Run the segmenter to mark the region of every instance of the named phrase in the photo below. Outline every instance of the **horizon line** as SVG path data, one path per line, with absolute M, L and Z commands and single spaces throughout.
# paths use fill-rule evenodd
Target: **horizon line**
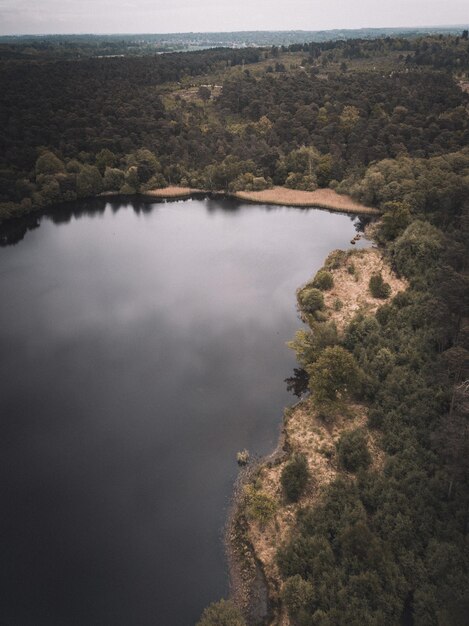
M 444 29 L 469 28 L 469 23 L 464 23 L 460 24 L 446 24 L 424 25 L 396 26 L 363 26 L 351 28 L 349 27 L 338 27 L 322 29 L 265 29 L 227 30 L 187 31 L 169 31 L 159 32 L 143 31 L 139 32 L 135 31 L 123 32 L 125 31 L 105 32 L 54 32 L 20 33 L 6 33 L 0 34 L 0 38 L 5 37 L 37 37 L 60 36 L 117 36 L 170 35 L 227 34 L 258 33 L 317 33 L 341 31 L 382 30 L 400 30 L 423 29 Z

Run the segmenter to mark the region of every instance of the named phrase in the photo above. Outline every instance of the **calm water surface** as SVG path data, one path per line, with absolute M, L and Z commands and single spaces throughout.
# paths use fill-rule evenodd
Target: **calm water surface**
M 0 623 L 10 626 L 192 626 L 206 604 L 226 594 L 228 583 L 221 534 L 236 470 L 235 453 L 244 448 L 263 455 L 275 446 L 284 406 L 292 402 L 283 381 L 294 369 L 294 358 L 285 344 L 300 325 L 295 308 L 295 289 L 321 266 L 329 250 L 347 246 L 356 229 L 351 217 L 322 211 L 244 205 L 230 201 L 194 200 L 146 206 L 104 203 L 88 210 L 85 205 L 46 216 L 18 243 L 0 248 L 0 396 L 1 582 Z

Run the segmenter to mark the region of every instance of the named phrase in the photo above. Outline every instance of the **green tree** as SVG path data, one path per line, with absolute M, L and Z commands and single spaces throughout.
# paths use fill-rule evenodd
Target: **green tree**
M 312 610 L 315 595 L 313 586 L 310 581 L 305 580 L 298 574 L 287 579 L 282 590 L 282 600 L 287 608 L 289 615 L 294 618 L 303 610 L 310 611 Z
M 50 151 L 46 151 L 39 156 L 36 162 L 35 168 L 36 176 L 45 175 L 52 175 L 60 173 L 65 172 L 65 167 L 63 163 L 55 154 Z
M 246 626 L 246 623 L 239 611 L 231 601 L 222 600 L 218 601 L 220 602 L 213 603 L 205 609 L 200 619 L 197 623 L 197 626 Z
M 117 158 L 115 154 L 106 148 L 99 152 L 96 156 L 96 164 L 101 174 L 104 174 L 107 168 L 113 168 L 117 162 Z
M 281 474 L 281 484 L 285 491 L 287 498 L 292 502 L 297 502 L 306 487 L 309 477 L 309 472 L 307 460 L 305 456 L 301 454 L 296 454 L 284 467 Z
M 369 282 L 369 288 L 370 292 L 374 298 L 386 299 L 390 296 L 391 292 L 391 288 L 389 284 L 384 281 L 381 273 L 371 275 Z
M 321 291 L 314 287 L 307 285 L 299 291 L 297 297 L 300 308 L 304 313 L 310 314 L 314 314 L 315 312 L 323 310 L 325 306 L 324 301 L 324 297 Z
M 332 289 L 334 284 L 333 275 L 329 271 L 325 270 L 320 270 L 316 275 L 312 283 L 313 287 L 325 291 Z
M 343 432 L 336 445 L 338 454 L 339 461 L 343 468 L 351 472 L 357 472 L 358 470 L 368 468 L 371 462 L 371 456 L 369 452 L 365 432 L 361 429 L 355 429 L 357 430 Z
M 102 178 L 98 169 L 97 166 L 83 165 L 77 176 L 77 194 L 79 198 L 89 197 L 94 196 L 102 192 L 103 188 Z
M 106 167 L 104 174 L 103 183 L 103 187 L 105 191 L 119 191 L 124 183 L 124 172 L 118 168 Z
M 308 367 L 308 371 L 310 379 L 309 385 L 315 399 L 321 402 L 325 402 L 338 400 L 344 395 L 356 390 L 360 383 L 360 370 L 353 356 L 346 350 L 339 346 L 326 347 L 315 363 Z
M 207 102 L 211 97 L 211 89 L 205 85 L 201 85 L 198 90 L 198 95 L 200 99 L 202 99 L 203 102 Z
M 402 202 L 394 202 L 386 202 L 382 207 L 385 212 L 382 216 L 379 231 L 379 236 L 386 241 L 394 240 L 397 237 L 403 232 L 410 223 L 411 219 L 411 214 L 408 205 Z

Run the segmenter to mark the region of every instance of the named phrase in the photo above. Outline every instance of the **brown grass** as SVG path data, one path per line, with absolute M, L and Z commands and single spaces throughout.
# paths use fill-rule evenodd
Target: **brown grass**
M 314 191 L 306 191 L 290 189 L 285 187 L 277 186 L 270 189 L 255 192 L 247 191 L 242 191 L 232 194 L 236 197 L 243 200 L 265 204 L 323 208 L 335 211 L 345 212 L 357 214 L 379 214 L 380 212 L 376 209 L 356 202 L 348 196 L 339 194 L 331 189 L 318 189 Z
M 340 268 L 328 270 L 333 274 L 334 283 L 333 288 L 329 291 L 324 292 L 324 298 L 328 316 L 335 322 L 339 330 L 343 330 L 358 311 L 371 315 L 386 301 L 375 298 L 371 295 L 368 287 L 369 281 L 373 274 L 381 273 L 385 282 L 390 284 L 391 290 L 390 299 L 398 293 L 407 289 L 407 281 L 397 278 L 382 256 L 378 249 L 374 248 L 363 249 L 350 251 Z M 340 310 L 335 310 L 334 304 L 339 300 L 341 304 Z M 354 268 L 354 274 L 349 273 L 349 268 Z
M 381 446 L 379 434 L 367 427 L 367 408 L 361 404 L 349 402 L 332 422 L 326 422 L 318 416 L 318 412 L 313 399 L 309 397 L 288 411 L 284 423 L 283 446 L 289 453 L 272 461 L 268 459 L 261 464 L 256 483 L 257 487 L 276 501 L 279 505 L 274 518 L 264 527 L 255 520 L 247 520 L 247 536 L 256 557 L 261 564 L 269 587 L 269 595 L 275 606 L 283 585 L 276 561 L 277 548 L 288 539 L 295 526 L 298 510 L 306 506 L 315 506 L 320 502 L 327 487 L 339 475 L 347 480 L 354 481 L 356 476 L 345 471 L 339 466 L 336 453 L 336 444 L 342 433 L 359 427 L 364 429 L 372 459 L 372 470 L 382 472 L 385 456 Z M 386 263 L 378 249 L 370 248 L 348 252 L 337 268 L 331 270 L 334 278 L 334 287 L 324 294 L 327 314 L 341 330 L 359 310 L 372 314 L 383 301 L 373 298 L 368 290 L 368 280 L 373 273 L 382 272 L 384 280 L 390 284 L 393 296 L 407 287 L 406 282 L 397 278 Z M 285 465 L 293 453 L 303 453 L 307 460 L 311 477 L 307 490 L 297 503 L 286 503 L 280 480 Z M 271 626 L 290 626 L 291 622 L 285 610 L 281 608 L 274 618 Z M 338 311 L 333 307 L 337 299 L 341 300 L 342 308 Z M 347 271 L 353 262 L 354 274 Z
M 318 189 L 312 192 L 292 189 L 278 186 L 257 192 L 242 191 L 231 194 L 222 192 L 213 192 L 220 195 L 229 195 L 252 203 L 304 207 L 315 207 L 334 211 L 358 214 L 380 214 L 377 209 L 360 204 L 348 196 L 339 194 L 331 189 Z M 185 198 L 194 193 L 203 193 L 207 190 L 187 187 L 173 186 L 168 186 L 163 188 L 151 190 L 143 193 L 144 196 L 160 198 Z
M 174 186 L 167 186 L 167 187 L 151 190 L 143 193 L 142 195 L 160 198 L 182 198 L 187 197 L 194 193 L 200 192 L 201 190 L 195 188 Z
M 336 443 L 343 432 L 362 427 L 366 430 L 367 412 L 364 406 L 355 403 L 347 405 L 347 415 L 340 415 L 335 418 L 333 424 L 329 424 L 318 418 L 316 409 L 310 397 L 295 406 L 285 424 L 285 439 L 291 453 L 303 453 L 307 460 L 311 477 L 310 484 L 298 503 L 285 503 L 280 479 L 286 460 L 274 465 L 264 464 L 261 469 L 257 481 L 259 488 L 280 504 L 274 518 L 264 527 L 256 521 L 248 521 L 248 537 L 257 558 L 261 562 L 268 585 L 271 600 L 278 600 L 282 585 L 280 573 L 276 561 L 277 548 L 287 541 L 295 525 L 298 511 L 305 506 L 313 506 L 320 502 L 325 489 L 339 474 L 351 480 L 355 480 L 354 476 L 345 472 L 339 468 L 335 452 Z M 380 448 L 378 436 L 371 431 L 367 431 L 368 446 L 372 457 L 372 470 L 381 471 L 385 456 Z M 287 613 L 283 611 L 276 617 L 275 626 L 289 626 L 290 622 Z M 327 449 L 331 452 L 330 457 L 326 453 Z

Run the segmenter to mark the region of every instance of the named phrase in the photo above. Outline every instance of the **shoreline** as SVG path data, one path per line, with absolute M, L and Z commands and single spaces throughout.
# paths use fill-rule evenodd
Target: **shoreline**
M 341 433 L 359 427 L 366 430 L 375 470 L 382 471 L 383 459 L 378 436 L 367 428 L 368 411 L 365 404 L 349 400 L 344 414 L 332 427 L 321 420 L 310 394 L 306 392 L 301 398 L 285 409 L 276 446 L 272 452 L 254 461 L 240 471 L 233 492 L 226 528 L 225 543 L 230 579 L 231 599 L 242 612 L 248 626 L 256 624 L 281 624 L 287 626 L 291 623 L 280 601 L 283 584 L 275 560 L 277 547 L 285 541 L 294 525 L 297 513 L 303 506 L 313 506 L 320 501 L 322 489 L 343 472 L 334 459 L 323 453 L 326 447 L 332 451 Z M 348 250 L 340 266 L 332 270 L 337 284 L 325 294 L 325 305 L 330 320 L 335 322 L 340 334 L 359 310 L 373 315 L 381 301 L 368 294 L 366 287 L 370 275 L 380 270 L 392 288 L 391 298 L 408 287 L 406 281 L 396 277 L 378 248 L 367 248 L 360 250 Z M 311 478 L 309 486 L 298 502 L 293 503 L 285 501 L 280 479 L 282 469 L 295 452 L 306 455 Z M 255 483 L 261 492 L 271 497 L 278 507 L 273 519 L 264 524 L 245 516 L 244 488 Z M 253 567 L 262 573 L 263 592 L 267 597 L 266 612 L 261 616 L 255 613 L 260 582 Z M 361 277 L 358 283 L 347 270 L 346 258 L 352 258 Z M 343 299 L 343 306 L 339 311 L 333 307 L 334 299 L 339 296 Z M 254 593 L 249 593 L 249 581 L 254 585 Z
M 280 186 L 276 186 L 272 188 L 259 191 L 245 191 L 235 192 L 230 195 L 238 199 L 259 204 L 266 204 L 286 206 L 319 208 L 327 210 L 360 215 L 379 215 L 382 213 L 378 209 L 361 204 L 355 201 L 349 195 L 338 194 L 335 190 L 327 188 L 316 189 L 315 191 L 307 191 L 292 189 Z
M 217 190 L 205 190 L 197 188 L 171 186 L 145 192 L 138 195 L 145 197 L 165 199 L 182 199 L 197 195 L 210 195 L 231 198 L 255 204 L 262 204 L 276 206 L 288 206 L 302 208 L 315 208 L 338 212 L 360 215 L 380 215 L 381 213 L 378 209 L 364 205 L 355 201 L 348 195 L 339 194 L 332 189 L 326 188 L 313 191 L 306 191 L 277 186 L 260 191 L 243 191 L 233 192 Z
M 47 205 L 20 211 L 0 217 L 0 227 L 17 219 L 25 218 L 35 214 L 39 215 L 58 207 L 85 201 L 116 198 L 139 201 L 163 200 L 182 200 L 194 197 L 215 197 L 233 199 L 253 204 L 302 208 L 311 208 L 361 216 L 378 216 L 382 214 L 378 209 L 360 204 L 347 195 L 341 195 L 331 189 L 318 189 L 314 191 L 308 191 L 296 190 L 278 186 L 260 191 L 245 191 L 233 192 L 218 190 L 207 190 L 189 187 L 168 186 L 162 188 L 129 194 L 124 194 L 118 191 L 106 191 L 95 195 Z

